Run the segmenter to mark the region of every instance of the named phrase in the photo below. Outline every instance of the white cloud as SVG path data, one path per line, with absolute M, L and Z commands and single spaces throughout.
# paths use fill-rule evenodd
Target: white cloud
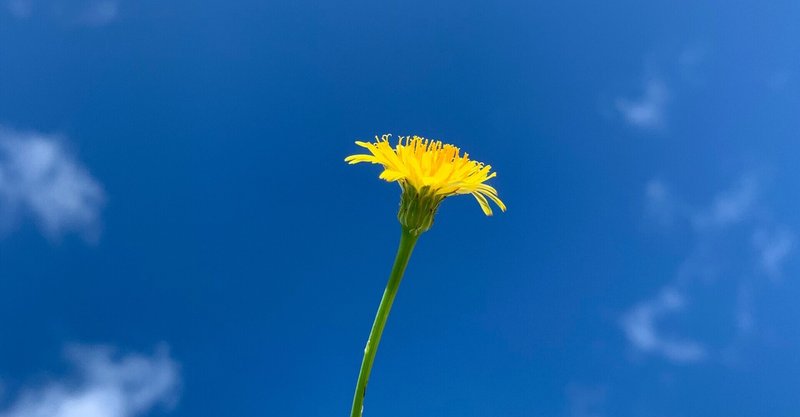
M 651 78 L 645 82 L 643 95 L 637 99 L 619 98 L 615 101 L 615 106 L 628 124 L 645 129 L 658 129 L 664 127 L 666 109 L 669 99 L 669 92 L 665 83 L 661 80 L 657 78 Z
M 645 215 L 663 226 L 670 226 L 677 220 L 689 220 L 697 233 L 721 231 L 730 226 L 741 223 L 753 215 L 756 210 L 760 188 L 757 178 L 753 175 L 745 175 L 732 188 L 720 192 L 713 196 L 712 201 L 708 206 L 699 208 L 693 207 L 675 196 L 667 185 L 661 179 L 652 179 L 645 185 Z
M 755 232 L 753 236 L 753 242 L 758 253 L 761 270 L 771 278 L 775 279 L 780 277 L 783 264 L 795 246 L 795 238 L 793 233 L 784 227 L 771 232 L 762 229 Z
M 116 358 L 112 350 L 106 347 L 73 347 L 68 350 L 68 358 L 77 370 L 77 378 L 70 377 L 48 383 L 36 388 L 24 389 L 18 396 L 5 410 L 0 411 L 0 417 L 133 417 L 142 415 L 159 404 L 170 405 L 176 400 L 179 383 L 178 365 L 170 358 L 165 348 L 158 350 L 154 356 L 132 355 Z
M 99 232 L 100 212 L 105 200 L 105 195 L 101 186 L 78 161 L 67 152 L 58 137 L 34 132 L 20 132 L 0 127 L 0 225 L 7 229 L 14 226 L 26 217 L 32 217 L 44 233 L 52 239 L 68 232 L 78 232 L 88 239 L 95 238 Z
M 717 227 L 725 227 L 743 221 L 754 209 L 758 192 L 758 183 L 754 176 L 745 176 L 733 189 L 719 194 L 715 197 L 711 206 L 705 209 L 698 211 L 693 217 L 693 221 L 696 227 L 700 228 Z
M 631 345 L 641 351 L 653 354 L 659 354 L 674 362 L 694 362 L 704 359 L 706 355 L 706 349 L 699 343 L 691 340 L 666 337 L 657 329 L 657 321 L 666 314 L 683 311 L 685 301 L 683 296 L 674 289 L 667 288 L 661 291 L 660 296 L 637 305 L 622 318 L 621 325 L 626 336 Z
M 755 314 L 756 289 L 763 288 L 757 281 L 765 276 L 774 279 L 778 278 L 795 245 L 795 234 L 785 226 L 776 227 L 772 222 L 768 207 L 763 200 L 761 183 L 756 175 L 745 175 L 731 188 L 715 194 L 707 206 L 693 207 L 675 196 L 661 180 L 651 180 L 645 187 L 646 215 L 662 224 L 668 219 L 670 226 L 673 222 L 686 226 L 691 238 L 686 256 L 677 266 L 667 285 L 658 297 L 641 301 L 621 316 L 620 325 L 629 343 L 639 351 L 664 357 L 675 362 L 694 362 L 736 351 L 737 346 L 758 333 Z M 705 320 L 700 316 L 691 316 L 698 313 L 686 308 L 685 299 L 689 296 L 700 299 L 696 304 L 705 306 L 734 305 L 728 322 L 713 323 L 714 326 L 734 326 L 738 333 L 726 340 L 710 335 L 702 341 L 695 341 L 675 336 L 666 337 L 659 324 L 663 319 L 677 315 L 690 316 L 697 320 Z M 705 299 L 721 294 L 737 294 L 737 298 L 726 303 Z

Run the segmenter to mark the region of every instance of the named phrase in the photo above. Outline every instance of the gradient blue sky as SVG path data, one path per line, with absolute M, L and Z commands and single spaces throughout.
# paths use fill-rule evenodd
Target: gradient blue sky
M 800 141 L 800 3 L 793 1 L 714 3 L 679 1 L 551 2 L 403 1 L 374 2 L 122 0 L 0 0 L 0 335 L 0 417 L 106 417 L 347 416 L 362 352 L 398 241 L 398 187 L 377 180 L 377 167 L 345 165 L 342 158 L 358 149 L 351 142 L 383 133 L 417 134 L 452 142 L 497 168 L 495 184 L 510 210 L 486 219 L 472 198 L 449 198 L 414 254 L 381 345 L 366 401 L 365 416 L 644 417 L 754 416 L 789 417 L 800 415 L 800 318 L 797 242 L 800 225 Z

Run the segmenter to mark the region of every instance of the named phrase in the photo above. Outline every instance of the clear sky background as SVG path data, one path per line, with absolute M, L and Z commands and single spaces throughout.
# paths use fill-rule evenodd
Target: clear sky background
M 800 262 L 800 170 L 800 3 L 792 0 L 763 2 L 631 1 L 597 2 L 375 1 L 0 0 L 0 417 L 182 417 L 347 416 L 363 349 L 392 261 L 399 235 L 397 186 L 377 180 L 377 166 L 347 166 L 342 158 L 359 150 L 352 142 L 385 133 L 422 135 L 454 143 L 499 171 L 493 182 L 510 210 L 487 219 L 471 197 L 449 198 L 413 256 L 381 344 L 366 399 L 365 416 L 619 417 L 800 416 Z

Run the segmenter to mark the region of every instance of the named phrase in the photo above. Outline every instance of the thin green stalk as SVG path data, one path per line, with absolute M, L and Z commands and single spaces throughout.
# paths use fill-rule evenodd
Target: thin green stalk
M 410 232 L 404 226 L 394 264 L 371 330 L 364 354 L 355 391 L 351 413 L 351 417 L 361 417 L 363 409 L 363 403 L 367 384 L 380 340 L 394 300 L 407 265 L 418 237 Z

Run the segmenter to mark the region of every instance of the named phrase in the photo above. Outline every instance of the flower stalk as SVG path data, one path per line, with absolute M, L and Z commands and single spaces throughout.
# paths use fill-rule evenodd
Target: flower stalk
M 351 417 L 362 417 L 363 405 L 368 381 L 381 337 L 393 303 L 401 282 L 407 265 L 419 235 L 411 232 L 407 227 L 402 227 L 401 237 L 394 264 L 385 290 L 378 309 L 365 349 L 352 404 Z
M 485 183 L 496 176 L 490 166 L 470 159 L 465 152 L 462 156 L 460 149 L 452 145 L 415 136 L 401 136 L 395 147 L 390 146 L 388 134 L 380 137 L 373 143 L 357 141 L 357 145 L 368 150 L 370 154 L 358 154 L 349 156 L 344 160 L 351 164 L 366 163 L 383 165 L 383 172 L 378 177 L 386 181 L 398 183 L 402 191 L 398 219 L 402 227 L 402 233 L 395 261 L 366 345 L 353 400 L 351 417 L 361 417 L 366 388 L 381 337 L 409 259 L 419 236 L 431 228 L 440 203 L 448 196 L 470 194 L 475 198 L 485 215 L 490 216 L 492 212 L 489 202 L 493 202 L 504 212 L 506 207 L 497 194 L 497 189 Z

